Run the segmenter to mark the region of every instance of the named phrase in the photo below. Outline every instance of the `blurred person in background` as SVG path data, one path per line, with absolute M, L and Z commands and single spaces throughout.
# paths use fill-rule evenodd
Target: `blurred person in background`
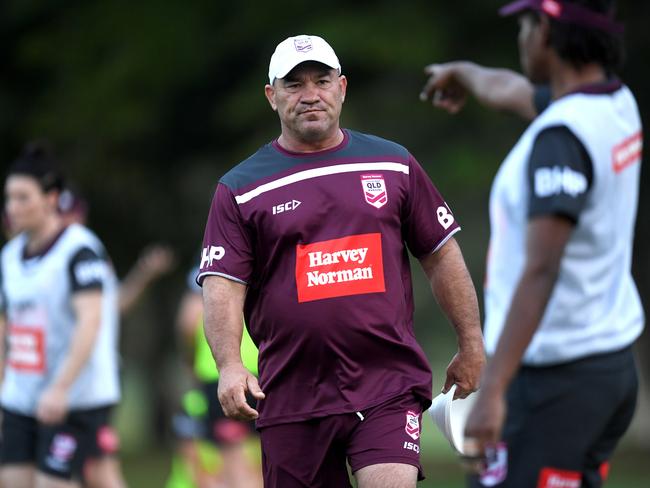
M 173 251 L 170 247 L 162 244 L 153 244 L 146 247 L 140 254 L 136 262 L 127 273 L 124 279 L 118 283 L 118 306 L 120 315 L 127 314 L 139 301 L 153 282 L 173 269 L 175 260 Z M 90 488 L 122 488 L 126 485 L 118 459 L 119 435 L 113 427 L 107 426 L 97 438 L 95 442 L 111 445 L 112 449 L 102 449 L 98 448 L 93 451 L 98 455 L 91 455 L 87 458 L 83 469 L 84 483 Z M 68 183 L 66 188 L 62 191 L 59 197 L 59 210 L 62 221 L 65 226 L 75 224 L 86 225 L 89 212 L 89 205 L 77 190 Z
M 184 413 L 175 419 L 175 430 L 181 442 L 179 452 L 189 468 L 186 472 L 191 473 L 192 483 L 198 488 L 207 488 L 214 485 L 226 488 L 254 488 L 262 486 L 261 471 L 258 459 L 251 459 L 250 446 L 255 444 L 259 452 L 259 444 L 252 421 L 243 421 L 226 418 L 217 397 L 219 373 L 205 337 L 203 325 L 203 307 L 201 291 L 194 279 L 199 271 L 195 267 L 188 276 L 188 287 L 182 298 L 178 313 L 177 324 L 181 338 L 182 349 L 191 366 L 194 379 L 198 384 L 196 389 L 184 395 Z M 251 374 L 258 376 L 258 352 L 245 328 L 241 346 L 241 355 L 244 365 Z M 220 469 L 218 473 L 213 467 L 205 466 L 205 456 L 200 453 L 208 451 L 202 443 L 202 439 L 207 439 L 217 450 L 216 458 L 220 461 Z M 201 403 L 198 396 L 202 398 L 205 405 L 204 409 L 198 408 Z M 168 483 L 168 488 L 175 486 Z M 193 429 L 186 428 L 193 425 Z
M 4 319 L 2 336 L 8 343 L 0 400 L 2 411 L 2 445 L 0 449 L 0 479 L 6 488 L 79 488 L 84 461 L 98 449 L 111 449 L 110 442 L 96 442 L 96 438 L 109 440 L 104 434 L 108 428 L 110 411 L 120 399 L 118 375 L 118 326 L 117 281 L 110 261 L 102 244 L 90 230 L 78 224 L 64 225 L 57 206 L 64 181 L 49 150 L 43 144 L 30 144 L 19 158 L 11 164 L 5 183 L 5 208 L 15 236 L 3 247 L 0 262 L 0 295 Z
M 266 487 L 350 486 L 347 461 L 360 488 L 414 487 L 422 474 L 420 459 L 420 420 L 432 397 L 432 371 L 413 330 L 413 298 L 409 250 L 418 260 L 429 281 L 432 292 L 453 325 L 459 349 L 447 368 L 443 390 L 448 391 L 455 382 L 457 395 L 464 397 L 476 389 L 485 359 L 475 291 L 454 234 L 460 230 L 457 220 L 423 169 L 407 149 L 391 141 L 339 127 L 348 82 L 332 47 L 320 37 L 301 35 L 281 41 L 271 58 L 265 94 L 272 109 L 278 113 L 281 135 L 224 175 L 217 186 L 206 226 L 198 281 L 203 287 L 206 335 L 220 371 L 218 398 L 228 417 L 255 421 L 261 437 L 264 482 Z M 260 381 L 243 366 L 240 348 L 243 334 L 242 311 L 251 336 L 259 349 Z M 258 401 L 255 409 L 245 401 L 247 393 Z
M 614 20 L 615 6 L 612 0 L 520 0 L 502 7 L 501 15 L 518 15 L 520 60 L 525 76 L 508 70 L 488 68 L 462 61 L 426 67 L 429 78 L 420 97 L 452 113 L 460 111 L 470 94 L 485 106 L 515 113 L 532 122 L 502 164 L 494 180 L 490 200 L 491 235 L 485 290 L 487 352 L 490 356 L 475 406 L 466 425 L 468 445 L 478 457 L 489 453 L 489 464 L 480 477 L 470 479 L 471 486 L 525 487 L 600 487 L 604 483 L 613 451 L 633 418 L 638 388 L 637 371 L 631 347 L 644 328 L 644 314 L 631 272 L 633 237 L 638 200 L 642 139 L 642 128 L 635 97 L 615 74 L 622 60 L 621 25 Z

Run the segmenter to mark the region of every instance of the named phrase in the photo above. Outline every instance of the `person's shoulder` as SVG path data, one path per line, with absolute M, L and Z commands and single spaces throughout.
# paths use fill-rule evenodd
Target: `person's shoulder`
M 356 151 L 366 152 L 370 152 L 369 156 L 375 155 L 379 156 L 396 157 L 404 160 L 408 160 L 410 153 L 405 147 L 398 143 L 372 134 L 363 133 L 347 129 L 350 137 L 350 148 Z
M 95 233 L 87 227 L 77 223 L 68 225 L 63 235 L 66 246 L 72 253 L 76 252 L 81 248 L 89 248 L 100 254 L 104 254 L 104 247 L 101 241 Z
M 7 242 L 3 246 L 1 251 L 2 255 L 7 255 L 11 253 L 20 252 L 24 246 L 26 242 L 26 237 L 27 237 L 25 233 L 21 233 L 14 236 Z
M 272 144 L 270 143 L 261 147 L 254 153 L 250 156 L 237 164 L 223 175 L 218 182 L 223 184 L 232 190 L 236 190 L 252 183 L 259 179 L 261 173 L 265 173 L 269 167 L 273 165 L 274 155 L 276 160 L 278 156 L 272 149 Z

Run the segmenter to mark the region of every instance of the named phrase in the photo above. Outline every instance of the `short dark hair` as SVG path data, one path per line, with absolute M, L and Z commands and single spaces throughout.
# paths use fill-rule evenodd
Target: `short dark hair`
M 28 143 L 25 147 L 22 154 L 11 164 L 7 176 L 16 175 L 25 175 L 34 178 L 44 192 L 56 191 L 61 192 L 64 187 L 64 178 L 58 167 L 57 163 L 53 155 L 52 146 L 46 141 L 41 140 Z
M 550 17 L 550 44 L 560 57 L 575 66 L 580 67 L 586 64 L 595 62 L 603 66 L 608 72 L 613 73 L 620 70 L 624 62 L 625 52 L 622 35 L 595 28 L 557 21 Z M 616 6 L 616 0 L 564 0 L 564 2 L 578 4 L 596 12 L 611 16 L 615 16 Z

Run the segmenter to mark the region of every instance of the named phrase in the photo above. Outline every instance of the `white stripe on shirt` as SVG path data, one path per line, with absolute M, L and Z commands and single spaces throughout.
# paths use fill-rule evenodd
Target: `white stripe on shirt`
M 409 166 L 405 164 L 392 162 L 374 162 L 370 163 L 359 163 L 341 164 L 302 171 L 295 173 L 261 185 L 241 195 L 236 196 L 235 199 L 238 204 L 243 204 L 264 193 L 285 186 L 301 181 L 318 177 L 336 174 L 363 171 L 395 171 L 409 175 Z

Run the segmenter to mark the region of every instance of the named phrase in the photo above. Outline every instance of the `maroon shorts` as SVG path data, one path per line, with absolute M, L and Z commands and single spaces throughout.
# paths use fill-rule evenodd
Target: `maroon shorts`
M 360 412 L 336 415 L 299 422 L 282 424 L 264 427 L 260 430 L 264 483 L 265 488 L 284 488 L 351 487 L 346 464 L 346 459 L 353 473 L 367 466 L 384 463 L 396 463 L 413 465 L 419 469 L 419 479 L 423 479 L 419 453 L 420 447 L 420 427 L 423 408 L 421 403 L 410 392 L 387 402 Z

